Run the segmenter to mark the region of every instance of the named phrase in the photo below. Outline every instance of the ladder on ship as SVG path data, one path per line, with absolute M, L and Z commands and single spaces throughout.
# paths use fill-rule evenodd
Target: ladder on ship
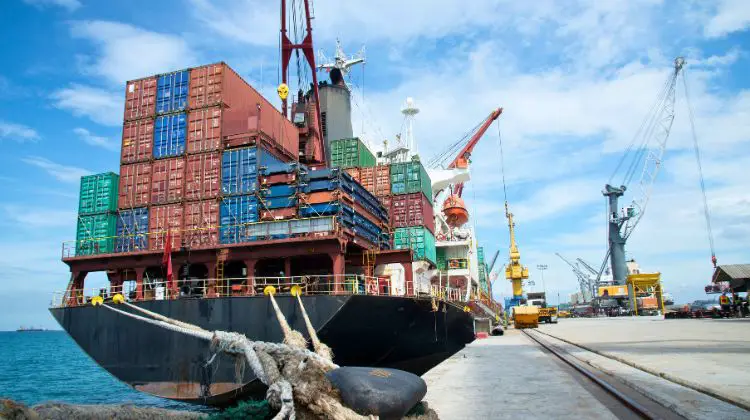
M 229 294 L 229 291 L 224 279 L 224 275 L 225 263 L 227 259 L 228 255 L 228 249 L 221 249 L 217 251 L 215 275 L 217 285 L 220 294 Z

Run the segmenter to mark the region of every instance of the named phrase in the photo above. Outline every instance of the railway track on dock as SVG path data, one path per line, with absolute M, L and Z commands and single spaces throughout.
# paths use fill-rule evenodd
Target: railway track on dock
M 669 420 L 686 418 L 650 399 L 612 376 L 584 363 L 547 339 L 544 334 L 533 330 L 523 329 L 522 333 L 531 340 L 543 348 L 547 352 L 560 360 L 563 365 L 568 367 L 571 374 L 578 374 L 583 383 L 589 382 L 588 390 L 619 418 L 628 419 L 640 418 L 645 419 L 658 419 Z

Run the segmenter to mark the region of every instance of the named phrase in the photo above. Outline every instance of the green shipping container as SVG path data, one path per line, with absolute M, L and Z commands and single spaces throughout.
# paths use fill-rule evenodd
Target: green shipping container
M 358 167 L 374 167 L 376 164 L 376 158 L 363 142 L 358 138 L 352 138 L 350 139 L 344 139 L 334 140 L 330 142 L 331 156 L 331 167 L 347 168 Z
M 445 248 L 436 248 L 436 263 L 437 269 L 442 270 L 447 270 L 447 262 L 445 254 Z
M 421 192 L 432 202 L 432 192 L 431 181 L 423 165 L 418 161 L 412 161 L 412 162 L 392 164 L 390 169 L 391 173 L 391 192 L 396 195 L 401 194 L 407 194 Z
M 411 248 L 414 252 L 414 261 L 425 260 L 435 264 L 437 259 L 436 252 L 435 239 L 431 232 L 425 227 L 415 227 L 397 228 L 394 233 L 394 249 L 406 249 Z
M 79 199 L 79 215 L 84 215 L 100 213 L 115 212 L 117 208 L 119 179 L 118 175 L 112 172 L 98 174 L 81 177 Z
M 78 220 L 76 238 L 76 256 L 103 254 L 112 253 L 114 249 L 116 222 L 116 215 L 111 213 L 103 213 L 92 215 L 84 215 L 78 216 Z

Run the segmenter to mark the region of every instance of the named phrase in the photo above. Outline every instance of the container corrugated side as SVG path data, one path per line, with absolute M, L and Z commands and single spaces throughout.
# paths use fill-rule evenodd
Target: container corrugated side
M 142 119 L 152 117 L 156 111 L 156 101 L 157 79 L 155 76 L 127 82 L 125 88 L 125 100 L 124 121 L 128 121 Z
M 393 227 L 425 226 L 430 232 L 434 233 L 435 229 L 435 225 L 433 209 L 431 202 L 420 192 L 408 194 L 396 195 L 392 197 L 390 212 L 390 220 Z
M 414 252 L 414 260 L 426 260 L 433 263 L 436 263 L 436 256 L 435 237 L 424 227 L 410 227 L 406 228 L 397 228 L 394 232 L 394 249 L 406 249 L 411 248 Z
M 219 242 L 219 209 L 220 205 L 218 201 L 214 200 L 206 200 L 202 201 L 190 202 L 185 203 L 184 218 L 184 234 L 183 239 L 185 246 L 192 249 L 216 246 Z
M 119 176 L 111 171 L 106 173 L 86 176 L 81 177 L 79 196 L 79 215 L 84 215 L 98 213 L 108 213 L 115 212 L 117 208 L 119 181 Z
M 221 175 L 222 159 L 222 153 L 218 152 L 210 152 L 200 154 L 188 155 L 186 159 L 185 192 L 185 200 L 202 200 L 213 199 L 219 196 L 221 185 L 220 179 Z
M 182 70 L 160 75 L 159 74 L 157 82 L 156 103 L 156 113 L 158 114 L 175 112 L 187 109 L 189 88 L 190 74 L 189 70 Z
M 153 157 L 157 159 L 177 156 L 185 153 L 186 118 L 186 113 L 182 112 L 176 114 L 160 116 L 156 118 L 154 125 Z
M 330 142 L 331 156 L 331 167 L 347 168 L 356 167 L 368 167 L 375 166 L 376 162 L 375 156 L 370 151 L 364 143 L 358 138 L 352 138 L 350 139 L 344 139 L 334 140 Z
M 248 233 L 248 224 L 259 221 L 258 205 L 256 197 L 252 195 L 241 195 L 239 196 L 224 197 L 221 201 L 220 206 L 220 242 L 223 244 L 232 244 L 248 242 L 255 240 L 254 236 Z
M 129 210 L 120 210 L 117 214 L 115 252 L 130 252 L 143 251 L 148 249 L 149 212 L 147 207 L 142 207 Z
M 116 219 L 114 213 L 100 213 L 102 214 L 84 215 L 78 216 L 76 236 L 76 256 L 81 256 L 114 253 Z
M 208 108 L 192 109 L 187 113 L 187 153 L 189 154 L 210 152 L 220 150 L 222 142 L 222 119 L 223 111 L 220 105 Z
M 222 157 L 222 193 L 225 195 L 247 194 L 256 192 L 258 188 L 258 170 L 266 165 L 280 163 L 282 162 L 269 152 L 262 148 L 252 147 L 246 148 L 224 150 Z
M 168 230 L 172 249 L 177 251 L 182 245 L 182 235 L 184 223 L 184 208 L 182 203 L 177 203 L 158 206 L 150 206 L 149 211 L 149 249 L 153 251 L 163 250 L 165 246 L 167 237 Z
M 123 165 L 121 167 L 120 176 L 118 205 L 119 209 L 126 209 L 146 206 L 150 204 L 151 190 L 151 172 L 152 166 L 150 162 L 144 162 L 135 164 Z
M 152 167 L 151 180 L 151 195 L 150 204 L 154 205 L 170 203 L 181 201 L 183 198 L 185 183 L 185 167 L 186 159 L 182 157 L 173 158 L 154 161 Z
M 432 192 L 431 181 L 423 165 L 418 161 L 414 162 L 400 163 L 392 164 L 390 169 L 391 177 L 391 191 L 393 195 L 402 194 L 406 194 L 418 192 L 422 192 L 428 199 L 432 200 Z
M 127 121 L 123 123 L 123 129 L 121 155 L 121 163 L 125 164 L 146 161 L 152 159 L 152 150 L 154 139 L 154 120 L 149 118 L 132 121 Z

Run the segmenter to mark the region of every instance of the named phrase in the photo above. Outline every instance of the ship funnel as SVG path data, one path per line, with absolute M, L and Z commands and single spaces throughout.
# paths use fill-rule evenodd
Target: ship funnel
M 345 84 L 344 80 L 343 75 L 340 69 L 336 68 L 333 68 L 330 72 L 329 76 L 330 76 L 331 83 L 335 85 L 344 86 Z

